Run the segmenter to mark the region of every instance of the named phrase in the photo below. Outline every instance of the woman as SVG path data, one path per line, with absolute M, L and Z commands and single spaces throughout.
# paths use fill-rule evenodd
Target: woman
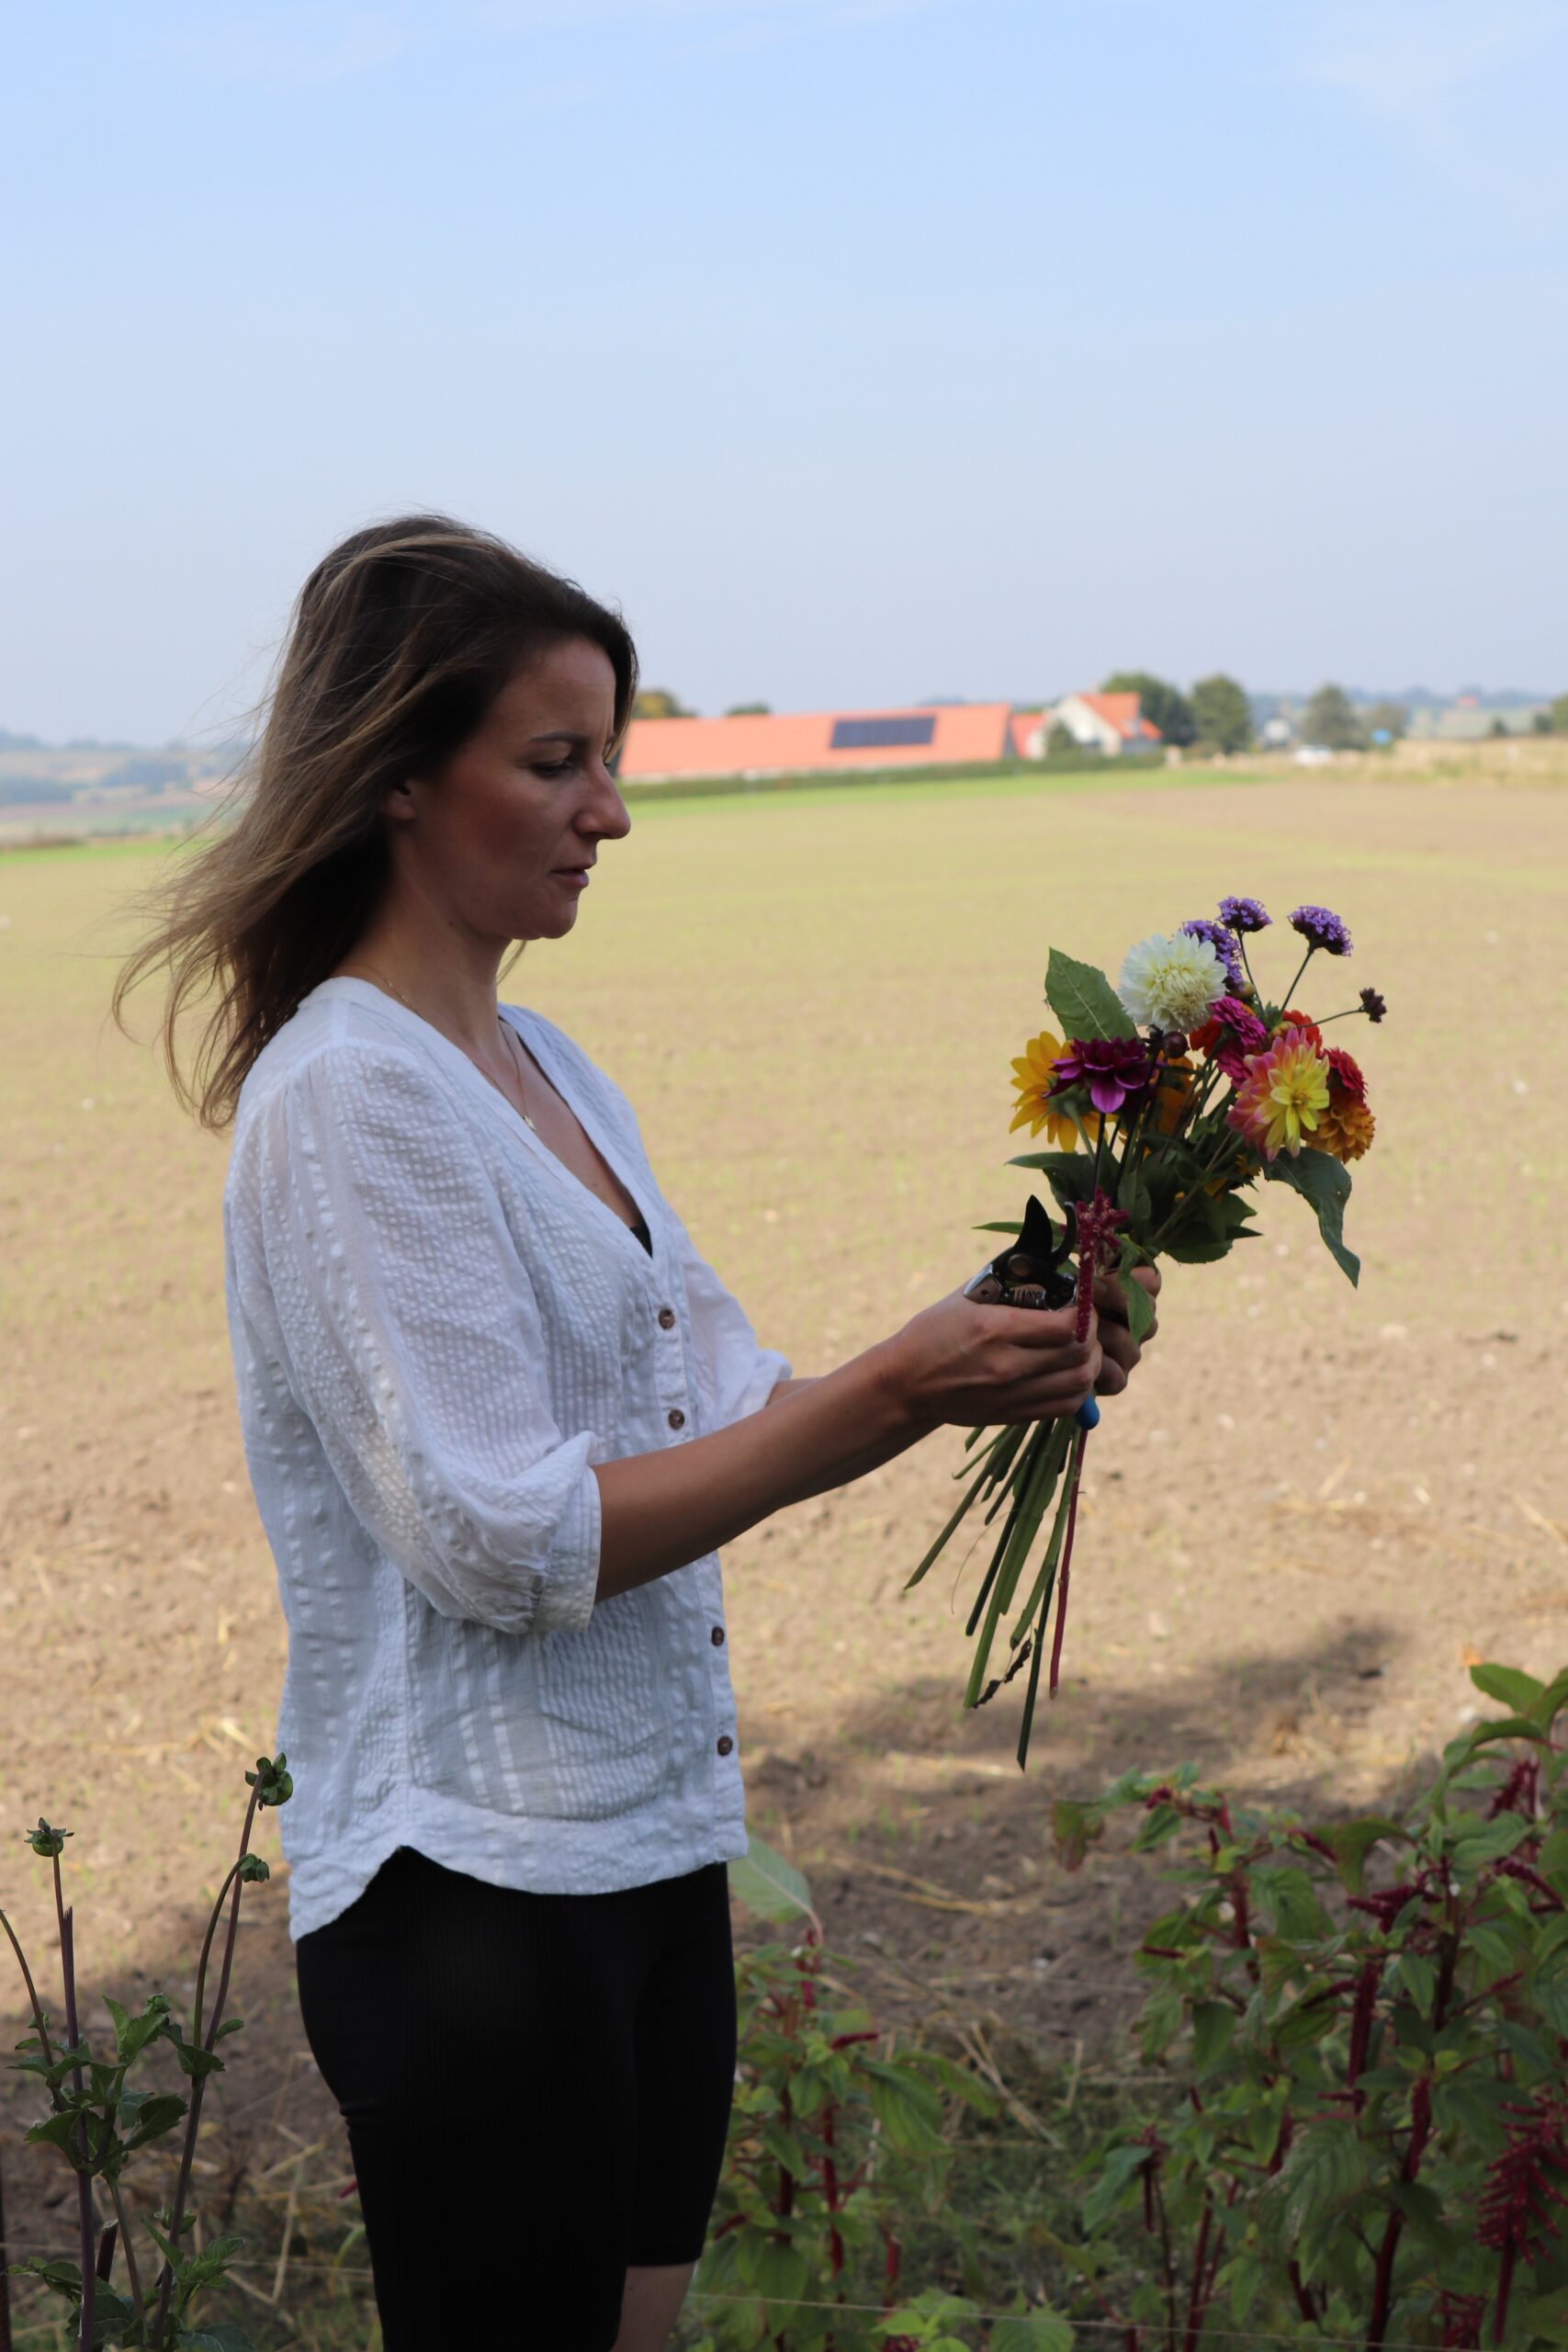
M 691 1245 L 650 1169 L 620 1091 L 550 1023 L 496 1000 L 513 944 L 570 931 L 600 851 L 629 826 L 609 764 L 629 715 L 634 647 L 619 617 L 489 536 L 427 516 L 357 533 L 315 570 L 301 594 L 249 792 L 238 819 L 185 872 L 162 932 L 121 978 L 165 964 L 172 978 L 164 1051 L 188 1099 L 215 1127 L 233 1121 L 226 1202 L 228 1299 L 243 1436 L 290 1634 L 280 1738 L 298 1793 L 283 1819 L 302 2010 L 311 2046 L 349 2129 L 388 2352 L 487 2342 L 540 2346 L 540 2352 L 655 2352 L 667 2340 L 705 2233 L 727 2128 L 736 2033 L 724 1863 L 745 1847 L 717 1547 L 783 1506 L 857 1477 L 942 1425 L 1071 1414 L 1091 1387 L 1120 1389 L 1138 1354 L 1123 1322 L 1075 1342 L 1071 1316 L 979 1306 L 954 1295 L 820 1380 L 797 1381 Z M 199 998 L 209 1012 L 194 1080 L 180 1080 L 175 1025 Z

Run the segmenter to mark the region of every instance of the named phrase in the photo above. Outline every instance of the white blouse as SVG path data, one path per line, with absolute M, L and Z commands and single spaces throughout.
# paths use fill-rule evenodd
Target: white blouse
M 243 1437 L 257 1505 L 277 1566 L 290 1645 L 278 1735 L 297 1787 L 280 1818 L 296 1938 L 344 1911 L 400 1845 L 497 1885 L 570 1894 L 620 1890 L 743 1853 L 743 1803 L 717 1555 L 596 1603 L 601 1503 L 592 1464 L 688 1442 L 761 1408 L 789 1365 L 763 1348 L 658 1190 L 626 1099 L 560 1031 L 530 1011 L 502 1009 L 647 1220 L 652 1256 L 611 1209 L 568 1170 L 456 1046 L 369 982 L 338 977 L 317 988 L 256 1059 L 241 1096 L 224 1205 L 229 1317 Z

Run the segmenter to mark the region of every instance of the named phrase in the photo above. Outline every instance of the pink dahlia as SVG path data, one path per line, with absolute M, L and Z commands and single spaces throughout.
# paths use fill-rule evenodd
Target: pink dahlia
M 1129 1096 L 1141 1092 L 1150 1080 L 1150 1067 L 1143 1040 L 1135 1038 L 1074 1040 L 1055 1061 L 1052 1095 L 1080 1086 L 1086 1088 L 1096 1111 L 1105 1116 L 1117 1116 Z
M 1271 1161 L 1282 1148 L 1294 1158 L 1314 1136 L 1329 1107 L 1329 1066 L 1325 1056 L 1298 1031 L 1287 1030 L 1269 1043 L 1268 1049 L 1248 1058 L 1243 1079 L 1226 1113 L 1228 1124 Z
M 1366 1100 L 1366 1082 L 1359 1065 L 1348 1052 L 1337 1047 L 1328 1047 L 1326 1051 L 1331 1072 L 1330 1084 L 1331 1095 L 1337 1099 L 1346 1097 L 1359 1104 L 1364 1104 Z

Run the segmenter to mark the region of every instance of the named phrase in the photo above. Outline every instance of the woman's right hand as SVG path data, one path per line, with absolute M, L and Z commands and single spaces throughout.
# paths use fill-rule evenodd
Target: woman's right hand
M 924 1426 L 998 1424 L 1072 1417 L 1091 1393 L 1102 1363 L 1094 1318 L 1086 1341 L 1075 1339 L 1075 1306 L 1051 1311 L 977 1304 L 958 1291 L 918 1315 L 886 1344 L 886 1369 L 902 1405 L 915 1421 Z

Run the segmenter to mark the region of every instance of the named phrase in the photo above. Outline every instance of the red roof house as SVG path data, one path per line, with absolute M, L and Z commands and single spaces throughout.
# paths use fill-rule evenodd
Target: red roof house
M 1005 758 L 1012 749 L 1010 704 L 946 705 L 877 711 L 634 719 L 628 728 L 617 771 L 622 781 L 658 781 L 710 775 L 760 776 L 800 773 L 834 773 L 902 766 L 976 764 Z

